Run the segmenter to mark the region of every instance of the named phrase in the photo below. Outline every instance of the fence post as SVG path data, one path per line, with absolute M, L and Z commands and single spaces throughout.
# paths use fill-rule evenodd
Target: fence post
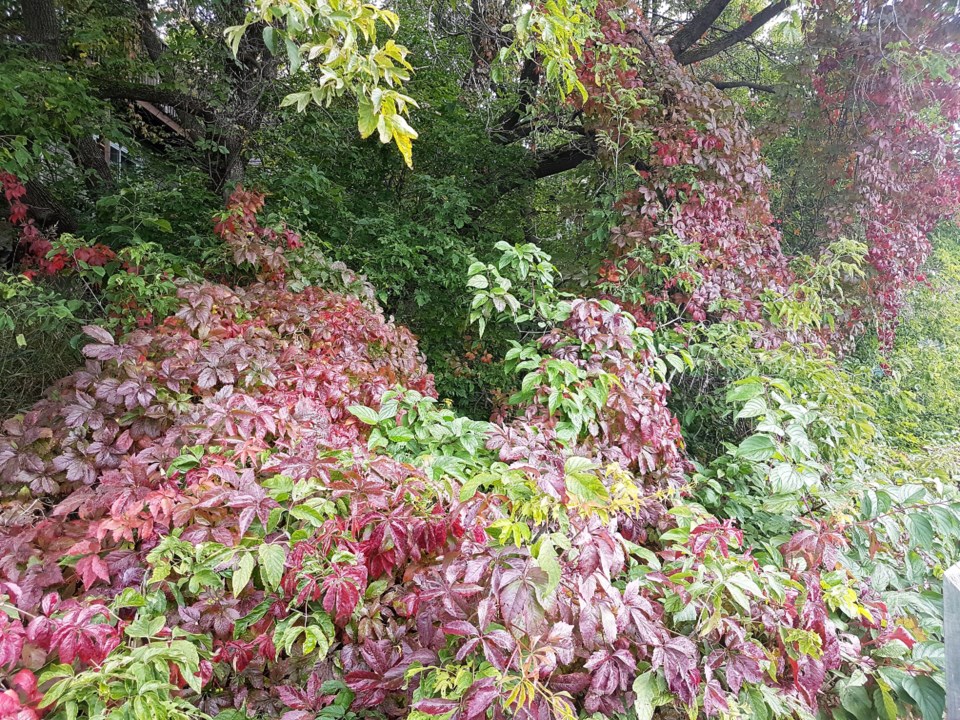
M 949 568 L 944 575 L 944 604 L 943 611 L 946 665 L 946 720 L 960 720 L 960 562 Z

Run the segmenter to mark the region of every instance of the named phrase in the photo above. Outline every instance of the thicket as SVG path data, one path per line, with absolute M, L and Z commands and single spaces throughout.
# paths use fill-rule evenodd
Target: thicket
M 747 110 L 687 67 L 725 34 L 658 40 L 652 14 L 628 3 L 523 7 L 510 27 L 473 43 L 422 29 L 457 20 L 412 6 L 405 45 L 356 45 L 343 57 L 325 54 L 341 35 L 396 24 L 391 11 L 352 3 L 350 19 L 323 8 L 267 3 L 226 30 L 233 55 L 280 82 L 290 105 L 330 107 L 255 129 L 261 157 L 225 204 L 199 171 L 145 163 L 107 193 L 82 172 L 51 184 L 85 212 L 72 233 L 44 222 L 30 201 L 57 161 L 76 171 L 80 159 L 43 157 L 45 148 L 109 125 L 92 111 L 100 71 L 126 66 L 108 27 L 76 36 L 102 53 L 79 83 L 37 69 L 12 50 L 0 60 L 48 94 L 53 119 L 31 136 L 31 94 L 0 112 L 6 128 L 1 179 L 17 244 L 16 271 L 0 278 L 3 363 L 15 362 L 0 441 L 0 720 L 183 718 L 558 720 L 601 717 L 942 718 L 945 706 L 941 575 L 960 555 L 955 355 L 960 344 L 950 320 L 960 282 L 954 218 L 960 200 L 951 146 L 958 120 L 956 44 L 942 43 L 942 12 L 922 3 L 896 5 L 913 42 L 875 42 L 886 4 L 819 5 L 772 35 L 781 48 L 798 42 L 809 95 L 785 82 L 774 108 L 742 95 Z M 464 102 L 464 82 L 501 84 L 506 67 L 528 75 L 508 96 L 524 107 L 498 124 L 524 141 L 503 143 L 483 116 L 503 109 Z M 581 130 L 593 158 L 554 178 L 533 165 L 523 146 L 543 141 L 553 163 Z M 202 153 L 216 182 L 232 177 L 236 124 L 217 124 L 224 137 L 173 152 Z M 169 51 L 182 58 L 220 58 L 189 23 L 169 28 Z M 745 117 L 770 118 L 793 107 L 794 135 L 761 145 Z M 410 54 L 430 57 L 430 65 L 410 78 Z

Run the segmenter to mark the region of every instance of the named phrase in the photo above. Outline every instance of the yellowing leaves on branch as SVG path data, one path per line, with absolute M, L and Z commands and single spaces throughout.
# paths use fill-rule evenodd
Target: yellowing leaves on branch
M 352 0 L 335 0 L 315 3 L 296 0 L 259 0 L 247 15 L 244 24 L 228 28 L 225 33 L 234 53 L 238 53 L 245 33 L 252 28 L 261 28 L 264 43 L 272 53 L 286 52 L 291 75 L 303 70 L 311 74 L 311 87 L 307 90 L 286 95 L 281 106 L 296 105 L 297 111 L 302 111 L 312 102 L 325 107 L 346 93 L 355 96 L 359 104 L 358 127 L 363 138 L 369 137 L 376 130 L 382 143 L 395 142 L 408 166 L 412 168 L 412 142 L 418 135 L 406 119 L 410 107 L 416 107 L 416 101 L 399 91 L 411 77 L 412 67 L 407 60 L 408 49 L 388 38 L 382 45 L 378 43 L 378 31 L 381 25 L 394 34 L 399 26 L 399 17 L 392 11 Z
M 310 89 L 285 96 L 280 106 L 295 106 L 300 113 L 312 102 L 328 107 L 333 100 L 349 93 L 358 100 L 358 127 L 362 137 L 367 138 L 376 131 L 382 143 L 395 142 L 408 167 L 412 167 L 412 143 L 419 135 L 408 121 L 410 107 L 417 107 L 417 103 L 401 91 L 414 70 L 407 59 L 409 49 L 389 39 L 381 46 L 378 42 L 378 26 L 383 25 L 393 34 L 399 28 L 399 18 L 396 13 L 373 4 L 344 0 L 312 2 L 300 0 L 258 0 L 242 24 L 228 28 L 225 33 L 234 53 L 238 53 L 244 34 L 251 28 L 260 28 L 265 44 L 272 53 L 286 52 L 291 75 L 303 70 L 313 73 Z M 551 0 L 541 6 L 522 4 L 518 6 L 515 24 L 503 29 L 515 31 L 513 42 L 499 53 L 500 70 L 533 57 L 543 65 L 547 81 L 564 98 L 575 91 L 585 99 L 585 89 L 577 76 L 577 64 L 593 25 L 590 15 L 577 3 L 566 0 Z

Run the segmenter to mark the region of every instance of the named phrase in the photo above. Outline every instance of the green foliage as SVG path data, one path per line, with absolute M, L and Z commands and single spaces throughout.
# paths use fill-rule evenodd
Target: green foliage
M 356 97 L 359 105 L 358 124 L 361 137 L 366 138 L 377 132 L 382 143 L 395 142 L 407 166 L 412 167 L 412 141 L 419 136 L 406 120 L 410 108 L 418 105 L 413 99 L 399 91 L 409 79 L 413 68 L 407 60 L 408 50 L 390 39 L 378 46 L 378 25 L 396 33 L 400 19 L 393 11 L 356 0 L 344 0 L 321 4 L 292 3 L 281 0 L 262 0 L 246 18 L 243 24 L 225 29 L 225 34 L 235 56 L 248 26 L 263 23 L 263 42 L 274 55 L 285 51 L 292 76 L 304 66 L 314 71 L 309 90 L 288 94 L 280 106 L 294 105 L 301 112 L 312 102 L 321 107 L 329 107 L 335 99 L 347 93 Z
M 54 709 L 50 717 L 58 720 L 79 717 L 130 720 L 146 717 L 165 718 L 169 720 L 201 720 L 208 716 L 182 695 L 177 685 L 171 683 L 171 668 L 175 668 L 194 692 L 200 693 L 200 659 L 210 657 L 209 638 L 184 632 L 181 628 L 165 628 L 166 599 L 162 593 L 150 593 L 146 597 L 135 591 L 128 591 L 119 596 L 113 604 L 114 609 L 138 607 L 136 618 L 125 628 L 125 641 L 98 668 L 77 672 L 69 665 L 56 665 L 38 677 L 39 684 L 53 683 L 44 696 L 43 707 Z
M 816 259 L 806 255 L 799 255 L 793 259 L 796 280 L 783 294 L 772 291 L 766 292 L 764 308 L 771 322 L 779 327 L 797 331 L 806 328 L 836 332 L 838 320 L 856 304 L 848 295 L 848 289 L 865 277 L 864 260 L 868 249 L 865 244 L 852 240 L 842 239 L 828 245 Z
M 73 287 L 57 288 L 34 282 L 22 275 L 0 272 L 0 374 L 3 378 L 3 391 L 0 395 L 0 414 L 8 416 L 26 407 L 41 394 L 43 390 L 78 365 L 79 357 L 69 343 L 80 331 L 79 317 L 85 314 L 86 304 Z
M 554 287 L 554 279 L 558 270 L 550 263 L 550 256 L 545 254 L 535 245 L 528 243 L 516 246 L 500 240 L 494 247 L 502 253 L 496 265 L 473 262 L 468 270 L 467 287 L 474 291 L 471 303 L 470 322 L 477 324 L 481 337 L 491 318 L 509 318 L 519 327 L 527 324 L 542 332 L 569 316 L 569 306 L 561 301 Z
M 62 176 L 71 166 L 69 155 L 51 149 L 81 138 L 105 134 L 120 142 L 127 136 L 106 106 L 92 95 L 87 84 L 63 69 L 39 66 L 36 62 L 0 52 L 0 92 L 4 98 L 0 111 L 0 169 L 28 178 L 36 174 L 41 167 L 54 168 L 57 175 Z
M 52 242 L 48 258 L 70 258 L 68 271 L 54 277 L 0 272 L 0 367 L 9 381 L 9 395 L 4 393 L 0 407 L 7 414 L 23 409 L 50 382 L 79 363 L 75 347 L 82 326 L 93 323 L 121 331 L 152 324 L 172 314 L 180 304 L 177 296 L 178 282 L 199 276 L 197 266 L 151 242 L 135 240 L 114 253 L 101 245 L 95 246 L 69 234 L 62 234 Z
M 515 29 L 512 43 L 501 50 L 499 58 L 501 63 L 518 62 L 527 59 L 536 59 L 542 66 L 546 81 L 562 101 L 575 92 L 585 101 L 587 97 L 587 92 L 577 73 L 578 63 L 582 56 L 585 44 L 595 34 L 594 20 L 595 2 L 577 2 L 570 0 L 551 0 L 545 3 L 520 6 L 514 23 L 504 27 L 505 33 Z M 501 78 L 505 73 L 501 69 L 498 74 Z
M 116 249 L 143 243 L 161 247 L 166 254 L 179 256 L 185 262 L 208 265 L 220 248 L 210 230 L 210 219 L 223 205 L 222 199 L 208 189 L 206 176 L 194 170 L 186 169 L 174 171 L 164 167 L 136 169 L 125 174 L 115 192 L 104 195 L 97 200 L 95 210 L 82 224 L 81 233 Z
M 502 356 L 503 333 L 488 334 L 481 340 L 463 329 L 470 299 L 463 291 L 463 278 L 473 257 L 494 260 L 497 241 L 521 242 L 530 229 L 525 210 L 525 190 L 531 186 L 523 176 L 526 164 L 519 149 L 491 142 L 481 115 L 471 112 L 459 99 L 458 68 L 428 67 L 413 78 L 409 90 L 435 111 L 421 113 L 416 123 L 424 136 L 418 141 L 416 170 L 405 169 L 394 154 L 358 140 L 351 128 L 352 117 L 348 111 L 332 107 L 330 118 L 309 112 L 263 134 L 263 165 L 251 171 L 251 180 L 271 192 L 270 206 L 294 226 L 313 232 L 326 255 L 362 272 L 376 289 L 378 302 L 415 332 L 437 378 L 439 394 L 476 417 L 489 416 L 489 389 L 502 387 L 506 380 L 501 368 L 480 358 Z M 412 24 L 401 29 L 405 43 L 416 49 L 430 47 L 429 38 L 416 35 Z
M 549 687 L 560 668 L 590 676 L 598 648 L 629 652 L 612 698 L 637 696 L 624 717 L 649 720 L 659 712 L 759 717 L 809 717 L 809 706 L 790 685 L 800 662 L 825 662 L 834 634 L 858 645 L 825 672 L 821 710 L 829 718 L 941 716 L 943 710 L 942 573 L 960 557 L 960 497 L 956 489 L 960 411 L 960 239 L 954 226 L 941 229 L 927 285 L 912 292 L 894 347 L 883 356 L 866 340 L 850 353 L 863 293 L 868 246 L 853 238 L 822 246 L 808 208 L 823 202 L 809 169 L 788 170 L 807 139 L 790 132 L 767 147 L 790 249 L 796 250 L 786 282 L 762 288 L 753 314 L 721 292 L 706 295 L 703 318 L 690 320 L 689 299 L 709 284 L 711 250 L 664 227 L 610 254 L 610 236 L 630 235 L 618 199 L 649 185 L 638 168 L 670 158 L 670 203 L 661 197 L 663 216 L 701 197 L 705 168 L 677 160 L 657 125 L 668 105 L 643 86 L 624 91 L 648 57 L 636 47 L 618 47 L 596 65 L 593 2 L 504 3 L 508 24 L 494 29 L 496 52 L 480 59 L 470 32 L 445 33 L 433 4 L 402 2 L 393 10 L 352 0 L 313 4 L 263 0 L 226 35 L 239 67 L 260 43 L 285 66 L 258 100 L 243 108 L 230 83 L 214 71 L 207 85 L 176 70 L 223 65 L 222 49 L 181 17 L 170 26 L 168 56 L 155 62 L 129 56 L 134 17 L 113 28 L 104 14 L 80 23 L 68 7 L 70 61 L 49 68 L 5 50 L 0 68 L 0 169 L 46 181 L 80 213 L 78 232 L 53 238 L 44 261 L 62 258 L 70 272 L 54 277 L 0 274 L 0 415 L 18 411 L 76 365 L 80 326 L 95 324 L 121 335 L 174 315 L 183 283 L 212 279 L 252 285 L 257 270 L 231 264 L 230 249 L 208 230 L 210 217 L 229 221 L 208 170 L 233 153 L 255 158 L 246 179 L 272 195 L 260 229 L 301 228 L 274 292 L 334 289 L 386 310 L 416 333 L 439 390 L 407 390 L 385 371 L 373 399 L 358 400 L 351 366 L 336 378 L 336 423 L 362 440 L 353 450 L 309 449 L 324 478 L 257 474 L 287 439 L 267 430 L 240 451 L 196 439 L 165 454 L 161 486 L 180 492 L 198 475 L 245 452 L 243 513 L 199 493 L 218 526 L 238 523 L 235 537 L 186 541 L 177 529 L 149 541 L 146 579 L 86 624 L 115 630 L 120 641 L 96 667 L 52 666 L 40 677 L 53 718 L 205 718 L 196 706 L 213 651 L 209 635 L 179 628 L 176 608 L 241 599 L 241 610 L 213 635 L 274 646 L 298 674 L 308 662 L 343 671 L 341 649 L 379 635 L 386 613 L 407 642 L 421 631 L 407 624 L 410 577 L 460 561 L 455 546 L 364 577 L 337 574 L 364 568 L 357 547 L 383 528 L 355 508 L 382 459 L 397 473 L 370 508 L 402 508 L 401 523 L 445 521 L 469 507 L 484 521 L 472 541 L 521 578 L 481 581 L 499 612 L 515 608 L 521 617 L 474 620 L 475 597 L 436 631 L 470 616 L 479 634 L 519 631 L 513 664 L 498 665 L 464 642 L 462 625 L 431 649 L 436 661 L 393 670 L 383 698 L 410 687 L 410 720 L 463 713 L 482 690 L 510 714 L 531 703 L 563 720 L 584 709 L 582 694 Z M 531 617 L 561 632 L 594 610 L 579 593 L 595 538 L 610 531 L 609 554 L 598 560 L 609 595 L 656 601 L 660 648 L 686 639 L 675 666 L 617 644 L 624 615 L 602 607 L 591 639 L 578 624 L 577 656 L 564 640 L 522 630 Z M 174 140 L 142 126 L 135 109 L 96 98 L 96 79 L 145 75 L 196 99 L 213 100 L 216 118 Z M 135 159 L 111 187 L 95 191 L 69 145 L 95 135 L 124 142 Z M 757 646 L 757 679 L 735 683 L 721 658 L 703 676 L 724 703 L 682 683 L 730 648 L 718 639 L 733 622 L 744 647 Z M 535 184 L 532 161 L 574 137 L 604 161 Z M 355 717 L 365 692 L 330 679 L 310 692 L 337 698 L 316 713 L 332 720 Z M 577 135 L 587 74 L 609 98 L 601 126 Z M 312 111 L 279 114 L 231 148 L 234 122 L 277 105 Z M 797 47 L 801 16 L 793 12 L 764 36 L 782 49 Z M 98 582 L 95 554 L 62 562 L 88 588 Z M 157 401 L 172 412 L 204 395 L 194 386 L 177 393 L 160 388 Z M 495 83 L 472 96 L 461 79 L 489 60 Z M 363 338 L 364 362 L 380 368 L 395 349 Z M 701 64 L 698 78 L 740 68 L 740 54 Z M 948 67 L 908 54 L 899 60 L 944 81 Z M 758 123 L 777 114 L 743 90 L 737 96 Z M 732 4 L 721 21 L 733 28 L 761 4 Z M 789 626 L 807 607 L 821 593 L 824 617 Z M 227 333 L 261 322 L 240 312 L 224 320 Z M 316 321 L 316 336 L 344 315 L 338 306 Z M 393 558 L 400 532 L 368 553 Z M 782 79 L 766 57 L 756 62 L 764 82 Z M 543 88 L 516 76 L 531 64 L 542 76 Z M 645 464 L 624 457 L 636 434 Z M 288 411 L 273 406 L 258 419 L 266 425 Z M 676 464 L 663 460 L 659 443 L 673 448 Z M 787 614 L 774 621 L 757 620 L 774 608 Z M 401 155 L 366 140 L 375 133 Z M 675 137 L 706 132 L 699 121 Z M 217 682 L 233 676 L 221 662 Z
M 537 678 L 548 638 L 517 626 L 552 619 L 558 602 L 571 602 L 565 583 L 596 582 L 601 567 L 612 598 L 633 597 L 643 631 L 658 633 L 653 648 L 672 647 L 671 664 L 635 660 L 617 686 L 637 688 L 636 715 L 710 702 L 687 679 L 714 653 L 729 653 L 718 632 L 731 622 L 744 629 L 735 650 L 749 664 L 745 680 L 729 658 L 721 663 L 728 707 L 761 708 L 766 715 L 807 715 L 804 677 L 790 670 L 796 692 L 774 692 L 775 661 L 823 663 L 822 707 L 841 720 L 845 713 L 933 716 L 943 704 L 939 575 L 958 557 L 957 542 L 938 543 L 938 536 L 960 541 L 960 495 L 950 481 L 949 464 L 903 456 L 886 444 L 854 375 L 823 351 L 789 344 L 758 348 L 753 322 L 702 328 L 684 348 L 680 330 L 643 328 L 611 302 L 576 299 L 555 288 L 557 269 L 536 245 L 500 243 L 496 263 L 473 262 L 467 273 L 475 322 L 510 326 L 516 339 L 505 355 L 505 368 L 518 377 L 517 419 L 509 424 L 468 419 L 424 392 L 396 388 L 373 402 L 338 407 L 337 421 L 352 432 L 359 422 L 366 447 L 310 449 L 311 474 L 297 479 L 243 459 L 218 440 L 169 447 L 164 479 L 176 493 L 197 492 L 180 509 L 194 514 L 196 541 L 174 526 L 144 547 L 147 574 L 140 590 L 126 589 L 108 611 L 92 606 L 83 631 L 112 638 L 109 653 L 91 668 L 51 665 L 41 679 L 54 715 L 202 718 L 193 701 L 211 677 L 211 637 L 175 621 L 174 604 L 207 619 L 217 642 L 265 632 L 276 652 L 322 664 L 340 656 L 348 632 L 372 633 L 387 602 L 404 602 L 408 574 L 429 584 L 434 565 L 419 554 L 394 575 L 395 549 L 370 539 L 386 524 L 449 520 L 437 509 L 446 506 L 486 513 L 472 558 L 449 561 L 499 569 L 502 556 L 517 565 L 509 581 L 488 584 L 502 614 L 515 612 L 515 621 L 436 620 L 449 638 L 431 665 L 410 661 L 393 693 L 410 691 L 418 706 L 436 709 L 467 703 L 479 692 L 506 707 L 543 702 L 572 720 L 569 696 Z M 103 285 L 96 297 L 118 307 L 131 298 L 162 307 L 172 287 L 163 251 L 145 242 L 127 245 L 107 264 L 87 263 L 81 242 L 65 234 L 50 251 L 74 259 L 73 278 Z M 682 440 L 662 406 L 665 378 L 697 387 L 698 413 L 691 426 L 712 430 L 691 448 L 698 472 L 671 482 L 669 464 L 638 471 L 623 454 L 641 437 L 640 453 L 678 453 Z M 578 625 L 576 639 L 549 651 L 590 672 L 596 644 L 621 651 L 615 610 L 600 605 L 608 620 Z M 233 397 L 284 400 L 272 373 L 268 393 L 251 395 L 257 364 L 240 358 L 244 380 L 215 390 L 218 377 L 205 365 L 187 385 L 196 391 Z M 337 276 L 316 254 L 317 239 L 306 235 L 288 257 L 291 281 L 305 287 Z M 653 507 L 662 508 L 656 525 L 614 540 L 591 570 L 583 559 L 595 536 L 642 517 Z M 517 644 L 518 663 L 497 664 L 478 652 L 457 652 L 457 644 L 471 631 Z M 344 714 L 383 673 L 345 672 L 343 687 L 330 688 Z M 284 414 L 264 407 L 250 415 L 264 428 L 243 457 L 267 459 L 278 454 L 265 440 Z M 64 558 L 89 589 L 110 578 L 110 567 L 97 554 Z M 370 502 L 372 470 L 389 461 L 397 485 Z M 129 352 L 101 329 L 93 329 L 92 355 L 107 358 Z M 839 630 L 855 638 L 869 663 L 854 665 L 835 647 Z M 229 504 L 210 504 L 207 486 L 232 475 Z M 789 609 L 800 625 L 761 622 L 761 608 Z M 321 336 L 340 313 L 326 311 L 308 351 L 324 359 Z M 371 368 L 392 348 L 359 343 Z M 248 233 L 280 236 L 280 229 L 247 223 Z M 207 530 L 236 523 L 227 543 Z M 635 410 L 656 424 L 621 425 Z M 221 321 L 230 328 L 245 313 L 229 308 Z M 362 565 L 357 543 L 384 565 Z M 184 415 L 191 432 L 208 433 L 207 424 Z M 399 517 L 377 515 L 383 503 L 394 503 Z M 166 405 L 173 413 L 192 396 L 186 393 Z M 562 632 L 575 627 L 557 618 L 549 622 Z M 642 434 L 652 427 L 663 434 L 658 442 Z M 581 599 L 569 612 L 592 613 Z M 219 218 L 223 226 L 237 217 L 233 209 Z M 617 440 L 605 456 L 609 427 Z M 305 352 L 295 329 L 291 348 Z M 217 683 L 232 672 L 221 662 Z M 390 530 L 398 543 L 406 530 Z
M 861 356 L 884 409 L 883 417 L 886 433 L 912 451 L 925 447 L 953 446 L 960 423 L 960 368 L 955 360 L 960 348 L 960 233 L 956 225 L 945 225 L 934 236 L 935 249 L 926 272 L 927 283 L 917 287 L 902 318 L 892 350 L 880 358 L 873 349 L 864 348 Z M 880 362 L 886 362 L 887 371 L 879 367 Z
M 725 400 L 738 410 L 734 418 L 754 423 L 753 432 L 697 474 L 695 497 L 718 516 L 735 519 L 762 563 L 782 564 L 787 540 L 805 526 L 815 533 L 834 533 L 837 570 L 821 577 L 826 604 L 846 618 L 870 617 L 871 609 L 860 602 L 851 582 L 867 576 L 889 609 L 909 616 L 899 622 L 922 642 L 896 643 L 878 654 L 879 665 L 839 682 L 842 708 L 832 715 L 838 718 L 873 716 L 900 717 L 893 708 L 904 701 L 919 707 L 924 718 L 940 717 L 943 703 L 941 588 L 939 580 L 944 570 L 960 558 L 954 538 L 960 536 L 960 498 L 951 475 L 958 453 L 952 448 L 935 458 L 905 456 L 876 436 L 850 435 L 851 429 L 865 425 L 863 420 L 832 415 L 775 378 L 746 378 L 730 388 Z M 930 672 L 917 682 L 896 666 L 904 660 Z M 818 552 L 810 545 L 806 562 L 813 562 Z

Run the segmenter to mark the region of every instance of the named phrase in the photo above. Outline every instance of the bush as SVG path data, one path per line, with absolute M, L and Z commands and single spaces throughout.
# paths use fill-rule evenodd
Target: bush
M 595 713 L 639 718 L 737 714 L 759 717 L 809 717 L 820 710 L 835 717 L 940 717 L 944 700 L 937 576 L 955 552 L 933 537 L 960 538 L 960 497 L 933 471 L 901 457 L 896 467 L 868 421 L 808 395 L 800 383 L 757 374 L 731 386 L 723 404 L 746 430 L 715 459 L 695 468 L 667 403 L 669 376 L 689 372 L 693 359 L 679 346 L 659 351 L 655 335 L 610 301 L 572 299 L 553 290 L 550 260 L 532 246 L 505 247 L 501 263 L 470 267 L 475 322 L 514 322 L 521 336 L 505 360 L 521 378 L 511 409 L 492 422 L 468 420 L 439 402 L 411 334 L 386 321 L 356 278 L 315 261 L 297 268 L 299 236 L 258 224 L 262 196 L 238 193 L 217 228 L 231 252 L 262 280 L 233 288 L 209 282 L 187 284 L 177 290 L 177 311 L 161 323 L 117 337 L 102 327 L 86 326 L 85 364 L 28 412 L 6 421 L 0 441 L 0 489 L 5 497 L 0 544 L 0 589 L 6 596 L 0 663 L 12 679 L 0 699 L 0 717 L 271 717 L 293 720 L 390 716 L 571 718 Z M 312 286 L 322 274 L 362 292 L 363 298 Z M 823 361 L 816 372 L 840 372 Z

